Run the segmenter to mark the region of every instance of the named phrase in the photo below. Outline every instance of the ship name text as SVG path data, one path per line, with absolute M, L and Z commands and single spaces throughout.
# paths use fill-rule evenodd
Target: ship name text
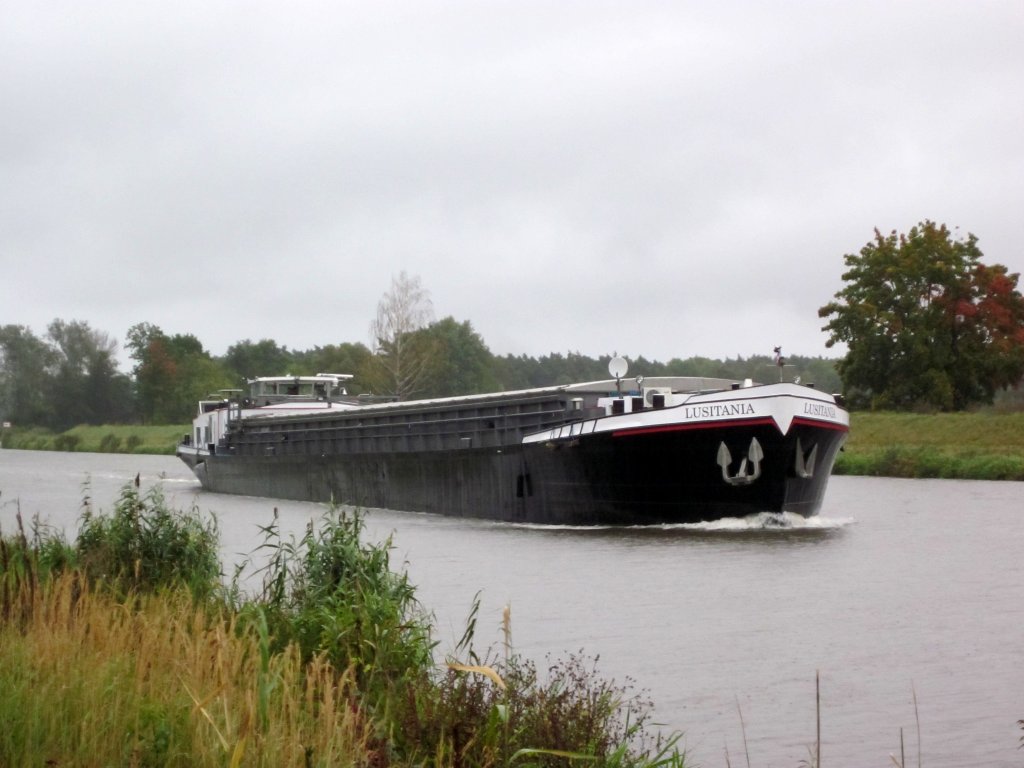
M 688 419 L 697 418 L 711 418 L 754 415 L 755 411 L 750 403 L 741 402 L 739 403 L 713 404 L 689 406 L 684 407 L 684 418 Z
M 836 418 L 837 412 L 835 406 L 819 403 L 804 403 L 804 414 L 808 415 L 828 417 L 829 418 Z

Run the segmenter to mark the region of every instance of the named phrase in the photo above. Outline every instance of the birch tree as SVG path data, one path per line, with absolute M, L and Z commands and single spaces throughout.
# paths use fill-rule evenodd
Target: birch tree
M 428 291 L 424 289 L 418 276 L 410 277 L 404 270 L 392 278 L 391 286 L 378 303 L 376 316 L 370 327 L 371 344 L 374 354 L 371 367 L 371 384 L 378 392 L 404 399 L 415 393 L 420 389 L 431 358 L 431 345 L 425 336 L 416 332 L 429 325 L 433 318 L 433 306 Z

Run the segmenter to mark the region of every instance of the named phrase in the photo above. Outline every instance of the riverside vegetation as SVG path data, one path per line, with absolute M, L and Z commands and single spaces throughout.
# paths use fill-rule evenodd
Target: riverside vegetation
M 856 411 L 851 414 L 850 436 L 835 465 L 835 474 L 885 476 L 911 478 L 945 478 L 1003 480 L 1024 480 L 1024 411 L 987 410 L 930 414 Z M 165 426 L 81 426 L 56 434 L 40 429 L 7 430 L 2 443 L 9 448 L 103 452 L 173 454 L 176 442 L 190 429 L 188 425 Z
M 612 768 L 684 768 L 691 763 L 679 746 L 680 734 L 665 736 L 650 730 L 651 703 L 631 688 L 600 679 L 594 661 L 580 653 L 549 664 L 543 679 L 534 663 L 514 653 L 507 610 L 502 627 L 505 642 L 481 655 L 474 648 L 479 603 L 475 599 L 462 638 L 440 665 L 429 619 L 405 574 L 390 570 L 391 543 L 365 544 L 360 513 L 332 508 L 298 540 L 282 540 L 274 515 L 253 558 L 263 565 L 242 564 L 226 583 L 218 560 L 219 536 L 215 518 L 168 508 L 158 487 L 144 495 L 131 483 L 124 487 L 111 515 L 96 512 L 87 494 L 74 543 L 34 519 L 27 533 L 19 513 L 14 535 L 0 535 L 0 759 L 0 766 L 337 766 L 453 768 L 590 765 Z M 800 765 L 820 766 L 820 699 L 818 745 Z M 901 751 L 897 766 L 911 765 Z
M 591 765 L 685 768 L 678 734 L 665 737 L 650 730 L 650 703 L 630 686 L 601 680 L 594 661 L 580 655 L 550 663 L 544 675 L 511 648 L 508 615 L 504 624 L 504 643 L 481 654 L 475 650 L 476 604 L 470 612 L 465 632 L 446 663 L 438 664 L 429 620 L 405 574 L 390 570 L 390 543 L 364 543 L 360 514 L 333 508 L 298 541 L 282 539 L 275 519 L 263 528 L 264 542 L 253 555 L 262 565 L 241 565 L 225 586 L 221 573 L 217 523 L 193 510 L 169 510 L 158 488 L 145 494 L 129 483 L 109 516 L 95 510 L 87 500 L 74 543 L 36 521 L 26 531 L 19 514 L 17 530 L 0 540 L 0 765 L 251 766 L 425 766 L 429 768 L 564 765 L 577 759 Z
M 995 410 L 930 414 L 882 412 L 852 412 L 849 438 L 836 463 L 835 474 L 864 475 L 911 478 L 943 478 L 1001 480 L 1024 480 L 1024 411 L 1004 412 Z
M 1 444 L 6 448 L 29 450 L 72 451 L 108 453 L 159 454 L 173 455 L 178 442 L 192 427 L 187 425 L 80 425 L 62 432 L 54 432 L 42 427 L 29 427 L 4 429 Z

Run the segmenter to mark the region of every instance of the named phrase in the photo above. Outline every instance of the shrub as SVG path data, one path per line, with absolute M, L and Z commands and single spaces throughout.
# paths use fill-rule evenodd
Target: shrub
M 332 507 L 316 529 L 311 522 L 299 543 L 281 541 L 276 521 L 264 529 L 265 540 L 260 549 L 272 551 L 265 569 L 260 606 L 267 618 L 276 650 L 294 640 L 307 660 L 321 654 L 337 669 L 353 668 L 357 683 L 372 703 L 385 708 L 393 695 L 404 694 L 410 684 L 428 674 L 433 662 L 429 618 L 419 604 L 406 575 L 390 571 L 390 538 L 382 544 L 362 544 L 363 519 L 360 514 Z
M 421 752 L 404 756 L 412 763 L 434 765 L 497 766 L 501 765 L 564 766 L 577 759 L 605 766 L 684 766 L 685 756 L 677 747 L 681 734 L 664 737 L 649 732 L 652 703 L 628 681 L 623 686 L 599 677 L 596 658 L 590 659 L 581 652 L 548 664 L 546 678 L 541 678 L 534 663 L 512 652 L 509 613 L 504 620 L 505 652 L 499 659 L 491 650 L 483 663 L 472 647 L 479 601 L 475 599 L 465 633 L 454 652 L 472 662 L 466 665 L 449 661 L 445 675 L 416 692 L 417 702 L 404 710 L 397 730 L 407 741 L 408 747 Z
M 71 452 L 77 450 L 80 440 L 79 436 L 65 433 L 54 436 L 53 442 L 55 450 Z
M 38 580 L 74 567 L 76 560 L 74 548 L 67 543 L 63 531 L 54 528 L 40 521 L 38 517 L 33 517 L 31 539 L 26 535 L 20 510 L 16 515 L 17 530 L 13 537 L 4 538 L 0 534 L 0 574 L 19 579 L 31 578 Z
M 104 435 L 99 444 L 99 451 L 103 453 L 117 453 L 121 451 L 121 438 L 112 433 Z
M 80 519 L 77 553 L 86 575 L 93 581 L 103 581 L 122 591 L 135 590 L 152 591 L 165 586 L 187 585 L 195 596 L 208 595 L 220 585 L 219 536 L 214 519 L 203 520 L 195 506 L 187 513 L 168 509 L 159 486 L 140 496 L 137 477 L 135 482 L 125 485 L 111 517 L 95 513 L 88 503 Z
M 652 705 L 629 686 L 602 679 L 597 673 L 597 659 L 589 659 L 581 653 L 548 664 L 546 679 L 539 676 L 535 664 L 516 655 L 485 665 L 453 666 L 439 682 L 433 700 L 422 701 L 402 730 L 423 748 L 432 746 L 435 754 L 449 754 L 456 765 L 507 765 L 528 754 L 533 765 L 564 766 L 568 755 L 612 762 L 615 755 L 629 765 L 649 763 L 652 748 L 665 749 L 667 741 L 651 740 L 646 731 Z

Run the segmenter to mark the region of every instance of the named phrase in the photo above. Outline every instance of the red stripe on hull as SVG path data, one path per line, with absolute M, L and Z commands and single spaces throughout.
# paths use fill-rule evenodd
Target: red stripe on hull
M 619 437 L 658 433 L 706 429 L 729 428 L 750 426 L 771 425 L 775 423 L 771 418 L 762 417 L 753 419 L 739 420 L 726 420 L 710 422 L 704 422 L 689 424 L 675 424 L 625 429 L 612 432 L 612 437 Z
M 792 424 L 830 429 L 842 432 L 847 432 L 850 430 L 847 426 L 826 421 L 822 421 L 803 417 L 794 417 Z

